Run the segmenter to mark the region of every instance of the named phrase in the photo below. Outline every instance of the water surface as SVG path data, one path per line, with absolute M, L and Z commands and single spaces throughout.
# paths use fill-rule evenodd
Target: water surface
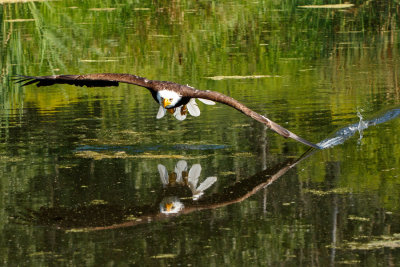
M 306 2 L 280 1 L 225 1 L 221 3 L 210 1 L 160 1 L 153 3 L 98 1 L 0 3 L 1 30 L 0 159 L 0 253 L 4 265 L 177 265 L 317 265 L 322 266 L 343 264 L 396 265 L 400 262 L 399 245 L 400 147 L 399 34 L 398 1 L 371 1 L 346 8 L 300 8 Z M 308 148 L 265 129 L 263 125 L 224 105 L 207 106 L 200 103 L 201 117 L 188 117 L 182 123 L 169 115 L 156 121 L 158 107 L 146 89 L 125 85 L 109 88 L 78 88 L 66 85 L 38 88 L 34 86 L 22 87 L 13 83 L 9 76 L 93 73 L 99 72 L 131 73 L 152 79 L 172 81 L 227 94 L 312 142 L 324 144 L 325 150 L 307 152 Z

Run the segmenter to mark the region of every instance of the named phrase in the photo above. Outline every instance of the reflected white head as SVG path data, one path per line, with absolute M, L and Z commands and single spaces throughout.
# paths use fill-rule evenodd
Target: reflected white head
M 157 93 L 157 99 L 160 105 L 167 109 L 172 108 L 174 108 L 179 101 L 182 97 L 177 93 L 173 91 L 166 90 L 162 90 Z
M 170 197 L 166 197 L 161 201 L 160 206 L 160 212 L 164 214 L 175 214 L 180 212 L 184 207 L 184 205 L 177 196 L 168 196 Z

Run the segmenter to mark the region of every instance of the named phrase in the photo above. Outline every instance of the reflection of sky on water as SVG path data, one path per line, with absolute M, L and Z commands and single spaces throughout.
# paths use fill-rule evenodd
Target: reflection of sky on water
M 368 127 L 383 123 L 392 120 L 400 115 L 400 108 L 396 108 L 391 110 L 390 110 L 385 113 L 381 116 L 367 121 L 364 121 L 362 116 L 360 112 L 356 113 L 360 119 L 359 123 L 355 123 L 341 129 L 336 132 L 333 137 L 325 139 L 317 144 L 319 146 L 323 149 L 329 148 L 343 143 L 357 132 L 359 132 L 360 136 L 360 141 L 363 136 L 363 130 L 367 129 Z

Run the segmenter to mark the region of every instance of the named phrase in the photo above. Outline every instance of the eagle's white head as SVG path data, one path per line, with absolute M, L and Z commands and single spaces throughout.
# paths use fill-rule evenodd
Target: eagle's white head
M 166 109 L 175 108 L 178 102 L 181 100 L 182 96 L 177 93 L 173 91 L 167 90 L 162 90 L 157 93 L 157 99 L 160 105 Z
M 196 102 L 195 98 L 191 98 L 187 104 L 178 106 L 176 105 L 182 100 L 182 96 L 177 93 L 173 91 L 167 90 L 162 90 L 157 93 L 157 100 L 160 105 L 156 118 L 159 119 L 165 116 L 167 109 L 169 113 L 173 114 L 176 119 L 180 120 L 184 120 L 188 113 L 196 117 L 200 115 L 200 110 Z M 196 98 L 205 104 L 214 106 L 215 102 L 206 99 Z

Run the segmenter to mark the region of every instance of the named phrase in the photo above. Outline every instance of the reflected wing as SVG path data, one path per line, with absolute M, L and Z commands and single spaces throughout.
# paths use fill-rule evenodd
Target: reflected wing
M 168 185 L 169 181 L 168 172 L 165 166 L 161 164 L 158 164 L 158 169 L 160 176 L 160 178 L 164 186 L 167 185 Z
M 217 177 L 208 177 L 205 181 L 204 180 L 196 190 L 200 192 L 202 192 L 206 190 L 211 186 L 217 181 Z
M 176 165 L 174 170 L 177 176 L 176 182 L 181 183 L 183 179 L 182 178 L 182 173 L 186 171 L 187 169 L 187 162 L 184 160 L 180 160 Z
M 184 87 L 184 95 L 188 97 L 197 98 L 207 99 L 213 101 L 225 104 L 234 108 L 238 110 L 248 116 L 262 123 L 275 132 L 282 136 L 286 138 L 291 138 L 304 144 L 314 148 L 320 149 L 320 147 L 300 137 L 293 133 L 276 123 L 252 110 L 236 100 L 219 92 L 198 90 L 191 87 Z
M 195 190 L 198 182 L 199 176 L 200 178 L 201 169 L 201 165 L 199 164 L 194 164 L 189 171 L 188 176 L 188 181 L 191 187 L 192 185 L 193 189 L 194 190 Z
M 176 165 L 175 168 L 175 172 L 182 172 L 187 170 L 187 162 L 184 160 L 179 160 Z

